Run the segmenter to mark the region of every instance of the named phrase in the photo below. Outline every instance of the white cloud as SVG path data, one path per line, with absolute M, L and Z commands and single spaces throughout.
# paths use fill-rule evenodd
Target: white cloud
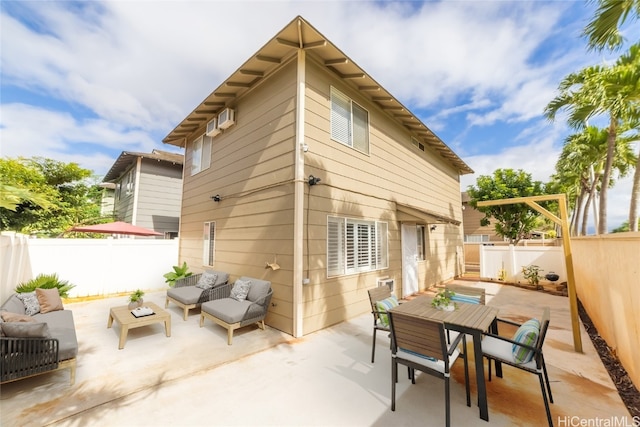
M 47 2 L 11 2 L 0 14 L 2 87 L 18 87 L 36 99 L 13 99 L 2 104 L 2 155 L 46 156 L 58 159 L 78 159 L 104 173 L 122 150 L 146 151 L 153 148 L 172 149 L 159 141 L 216 87 L 295 16 L 301 15 L 406 105 L 430 118 L 424 122 L 436 131 L 449 129 L 451 121 L 467 119 L 456 136 L 446 143 L 463 156 L 474 142 L 474 129 L 491 125 L 498 130 L 499 125 L 526 126 L 515 141 L 503 141 L 505 147 L 499 155 L 462 157 L 478 173 L 489 173 L 498 167 L 522 168 L 545 180 L 552 171 L 562 138 L 557 125 L 544 127 L 537 120 L 564 75 L 594 61 L 585 54 L 584 43 L 577 38 L 584 23 L 581 15 L 566 25 L 566 11 L 588 14 L 588 9 L 570 2 L 451 2 L 281 1 Z M 97 148 L 93 153 L 81 148 L 89 146 Z M 541 61 L 540 52 L 549 56 Z

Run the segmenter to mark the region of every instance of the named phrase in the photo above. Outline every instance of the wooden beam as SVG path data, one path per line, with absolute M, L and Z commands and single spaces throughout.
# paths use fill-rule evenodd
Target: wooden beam
M 572 255 L 567 203 L 565 194 L 555 194 L 553 195 L 546 195 L 522 197 L 487 201 L 479 201 L 476 205 L 480 207 L 498 205 L 504 205 L 522 203 L 526 204 L 561 226 L 566 269 L 567 269 L 567 282 L 574 346 L 574 351 L 581 353 L 583 352 L 579 321 L 575 283 L 575 276 Z M 542 201 L 554 201 L 558 201 L 560 212 L 559 218 L 536 203 Z

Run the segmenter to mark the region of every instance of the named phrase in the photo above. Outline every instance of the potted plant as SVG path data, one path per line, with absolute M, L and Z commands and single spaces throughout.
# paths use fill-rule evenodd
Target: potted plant
M 457 304 L 451 301 L 451 297 L 455 296 L 455 292 L 445 289 L 438 292 L 431 302 L 432 306 L 438 309 L 446 311 L 452 311 L 457 308 Z
M 142 290 L 138 289 L 129 296 L 129 301 L 128 308 L 130 309 L 134 309 L 143 305 L 143 298 L 144 293 Z
M 170 287 L 174 287 L 176 281 L 180 279 L 192 276 L 193 272 L 188 272 L 188 267 L 185 261 L 182 266 L 173 266 L 173 271 L 170 272 L 163 275 L 165 278 L 165 282 L 169 284 Z

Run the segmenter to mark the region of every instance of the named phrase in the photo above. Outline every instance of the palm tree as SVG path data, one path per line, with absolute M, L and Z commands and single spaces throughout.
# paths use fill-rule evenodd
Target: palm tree
M 612 66 L 591 66 L 566 76 L 559 85 L 559 93 L 545 108 L 545 115 L 551 120 L 555 120 L 556 114 L 562 109 L 568 110 L 568 124 L 575 129 L 584 129 L 588 120 L 599 115 L 608 115 L 609 119 L 607 143 L 607 152 L 603 170 L 599 201 L 599 209 L 598 234 L 605 234 L 607 230 L 607 191 L 612 181 L 612 176 L 618 130 L 621 124 L 629 122 L 638 115 L 638 102 L 640 98 L 640 85 L 638 79 L 640 72 L 640 67 L 629 64 L 636 64 L 639 59 L 638 52 L 638 45 L 634 45 L 627 56 L 623 56 Z
M 594 49 L 601 50 L 607 48 L 612 50 L 618 48 L 622 45 L 623 39 L 618 27 L 623 24 L 631 14 L 631 19 L 637 19 L 640 15 L 640 0 L 599 0 L 599 6 L 592 20 L 588 23 L 582 34 L 588 38 L 588 45 L 590 49 Z

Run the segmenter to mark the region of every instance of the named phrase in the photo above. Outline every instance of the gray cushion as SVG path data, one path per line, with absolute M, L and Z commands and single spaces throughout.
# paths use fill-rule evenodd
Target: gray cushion
M 14 293 L 2 306 L 0 309 L 6 311 L 18 314 L 25 314 L 25 307 L 23 303 L 17 296 L 18 295 Z
M 34 315 L 40 312 L 40 306 L 35 292 L 20 293 L 16 296 L 23 302 L 25 309 L 25 313 L 28 315 Z
M 47 323 L 15 322 L 7 322 L 2 324 L 2 328 L 4 335 L 8 337 L 25 338 L 52 338 Z
M 222 320 L 227 323 L 231 324 L 239 322 L 242 320 L 248 308 L 251 304 L 251 302 L 247 300 L 243 301 L 239 301 L 229 298 L 222 298 L 224 299 L 213 300 L 202 304 L 202 311 L 206 312 Z
M 167 295 L 172 298 L 184 304 L 196 304 L 202 294 L 203 290 L 204 289 L 198 288 L 195 286 L 187 286 L 183 287 L 177 288 L 172 288 L 167 291 Z
M 205 270 L 205 272 L 214 273 L 212 274 L 217 274 L 217 279 L 214 285 L 215 286 L 223 284 L 229 281 L 229 273 L 213 270 Z
M 59 339 L 59 361 L 72 358 L 76 356 L 78 352 L 78 345 L 73 316 L 72 311 L 68 310 L 61 310 L 42 314 L 41 312 L 33 317 L 39 322 L 47 322 L 51 337 Z
M 238 279 L 234 284 L 230 292 L 230 298 L 238 301 L 242 301 L 246 300 L 252 283 L 250 280 L 244 280 Z
M 197 284 L 195 285 L 197 288 L 204 289 L 204 290 L 209 289 L 213 287 L 217 281 L 217 274 L 209 271 L 204 271 L 206 272 L 203 272 L 199 279 Z
M 242 280 L 251 280 L 251 285 L 247 299 L 249 301 L 254 302 L 266 295 L 271 287 L 271 282 L 269 281 L 262 280 L 243 276 L 239 278 Z

